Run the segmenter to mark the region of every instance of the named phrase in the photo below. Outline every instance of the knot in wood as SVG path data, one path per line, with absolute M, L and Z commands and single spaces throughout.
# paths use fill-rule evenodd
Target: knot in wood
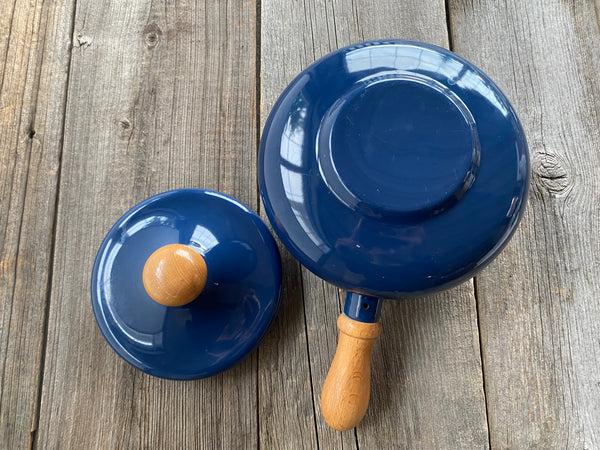
M 131 122 L 127 117 L 121 119 L 117 121 L 118 131 L 119 135 L 122 140 L 126 140 L 128 141 L 130 139 L 133 132 L 133 126 Z
M 85 48 L 89 47 L 92 43 L 92 38 L 83 34 L 83 32 L 79 31 L 81 32 L 78 32 L 76 37 L 77 43 L 76 47 Z
M 156 46 L 159 42 L 160 38 L 162 35 L 162 31 L 159 26 L 155 23 L 149 23 L 144 29 L 145 41 L 146 45 L 151 48 Z
M 534 162 L 533 160 L 534 183 L 543 191 L 548 193 L 553 196 L 565 195 L 571 190 L 572 186 L 570 172 L 568 163 L 561 158 L 561 156 L 544 148 L 542 151 L 536 152 Z

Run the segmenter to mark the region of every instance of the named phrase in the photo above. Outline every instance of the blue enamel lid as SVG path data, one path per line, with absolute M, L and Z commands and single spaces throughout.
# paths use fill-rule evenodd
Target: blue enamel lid
M 135 367 L 154 376 L 173 379 L 191 379 L 207 377 L 233 366 L 254 349 L 268 330 L 280 304 L 281 269 L 278 249 L 267 227 L 253 211 L 238 201 L 221 193 L 197 189 L 183 189 L 159 194 L 136 205 L 117 221 L 102 243 L 95 261 L 91 283 L 92 306 L 100 329 L 107 341 L 118 354 Z M 154 301 L 145 290 L 141 275 L 147 260 L 157 249 L 170 244 L 185 244 L 203 256 L 207 270 L 206 286 L 198 298 L 183 306 L 165 306 Z
M 498 254 L 516 228 L 526 202 L 529 180 L 529 159 L 524 133 L 514 110 L 497 86 L 478 68 L 453 53 L 433 45 L 399 40 L 367 42 L 340 49 L 315 62 L 292 81 L 274 106 L 263 131 L 259 159 L 259 184 L 267 214 L 280 240 L 300 262 L 317 275 L 342 288 L 376 297 L 397 298 L 420 295 L 443 289 L 470 278 Z

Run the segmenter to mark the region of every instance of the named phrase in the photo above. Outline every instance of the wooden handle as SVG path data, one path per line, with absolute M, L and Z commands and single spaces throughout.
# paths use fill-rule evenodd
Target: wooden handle
M 194 300 L 203 291 L 207 278 L 207 268 L 203 257 L 193 249 L 183 244 L 171 244 L 162 247 L 155 251 L 146 261 L 143 271 L 143 284 L 150 297 L 157 302 L 166 306 L 182 306 Z
M 338 327 L 340 331 L 337 350 L 323 387 L 321 405 L 323 416 L 328 425 L 336 430 L 343 431 L 354 428 L 363 418 L 368 406 L 370 394 L 371 359 L 375 341 L 382 331 L 381 323 L 364 323 L 353 320 L 342 313 L 338 319 Z

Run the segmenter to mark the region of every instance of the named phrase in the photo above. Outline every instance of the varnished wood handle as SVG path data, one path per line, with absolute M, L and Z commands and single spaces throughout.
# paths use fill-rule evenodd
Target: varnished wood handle
M 371 360 L 374 344 L 382 329 L 381 323 L 364 323 L 353 320 L 342 313 L 338 319 L 339 339 L 336 353 L 324 384 L 321 399 L 321 405 L 323 416 L 328 425 L 336 430 L 343 431 L 353 428 L 361 421 L 365 414 L 368 406 L 370 394 Z
M 182 244 L 170 244 L 157 249 L 147 260 L 143 270 L 143 284 L 149 296 L 157 302 L 166 306 L 181 306 L 191 302 L 200 295 L 207 281 L 207 268 L 203 257 L 192 248 Z

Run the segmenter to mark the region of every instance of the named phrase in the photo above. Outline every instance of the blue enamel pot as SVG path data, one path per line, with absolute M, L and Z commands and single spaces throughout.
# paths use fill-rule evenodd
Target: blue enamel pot
M 373 342 L 381 330 L 379 315 L 381 299 L 398 299 L 425 295 L 454 286 L 470 278 L 495 258 L 511 237 L 523 213 L 529 185 L 529 157 L 524 133 L 513 108 L 497 86 L 478 68 L 453 53 L 433 45 L 399 40 L 365 42 L 341 49 L 322 58 L 300 73 L 279 97 L 264 127 L 259 154 L 259 185 L 266 212 L 279 239 L 304 266 L 323 279 L 348 291 L 345 309 L 338 322 L 341 331 L 338 349 L 322 393 L 322 408 L 325 419 L 332 427 L 342 430 L 355 426 L 365 414 L 369 396 L 370 359 Z M 350 361 L 343 359 L 347 354 L 363 355 Z

